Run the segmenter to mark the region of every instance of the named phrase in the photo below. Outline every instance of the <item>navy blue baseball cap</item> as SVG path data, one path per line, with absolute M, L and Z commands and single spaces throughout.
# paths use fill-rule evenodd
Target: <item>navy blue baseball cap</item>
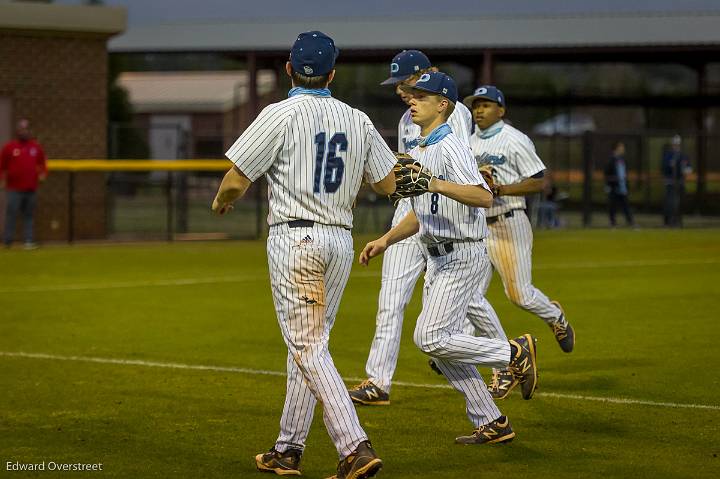
M 401 86 L 400 88 L 407 91 L 418 90 L 436 94 L 445 97 L 453 103 L 456 103 L 458 98 L 457 88 L 453 79 L 448 75 L 442 72 L 429 72 L 422 74 L 414 86 Z
M 431 67 L 431 64 L 427 56 L 419 50 L 403 50 L 394 57 L 390 66 L 390 77 L 380 84 L 383 85 L 396 84 L 408 78 L 417 72 Z
M 290 56 L 290 62 L 294 71 L 309 77 L 325 75 L 333 70 L 339 51 L 335 46 L 334 42 L 330 37 L 319 31 L 311 31 L 299 34 L 291 49 Z
M 473 94 L 464 98 L 463 103 L 470 109 L 472 109 L 473 102 L 478 99 L 484 99 L 489 100 L 498 104 L 502 107 L 505 107 L 505 98 L 501 90 L 494 86 L 490 85 L 484 85 L 477 88 L 473 93 Z

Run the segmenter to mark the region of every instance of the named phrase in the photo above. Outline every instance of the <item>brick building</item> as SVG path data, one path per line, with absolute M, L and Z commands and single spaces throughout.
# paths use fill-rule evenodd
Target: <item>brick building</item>
M 108 65 L 107 42 L 110 37 L 125 30 L 126 10 L 121 8 L 17 2 L 0 2 L 0 144 L 12 137 L 14 125 L 19 118 L 29 118 L 34 132 L 49 158 L 77 159 L 106 157 L 107 139 L 107 85 Z M 68 233 L 68 176 L 63 172 L 51 173 L 47 182 L 40 190 L 36 227 L 38 240 L 65 239 Z M 100 175 L 87 174 L 78 177 L 73 202 L 78 208 L 75 213 L 89 219 L 86 232 L 80 224 L 75 233 L 80 237 L 99 237 L 104 235 L 105 205 L 98 203 L 97 198 L 103 198 L 104 178 Z M 84 201 L 92 194 L 93 202 Z

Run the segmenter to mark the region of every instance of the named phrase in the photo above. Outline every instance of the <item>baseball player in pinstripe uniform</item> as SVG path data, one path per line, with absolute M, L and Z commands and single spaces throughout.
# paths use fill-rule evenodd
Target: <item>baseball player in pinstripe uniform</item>
M 525 195 L 542 191 L 545 166 L 536 153 L 534 145 L 528 137 L 502 120 L 505 113 L 505 96 L 495 86 L 485 85 L 476 89 L 473 94 L 464 99 L 465 105 L 471 108 L 477 128 L 469 141 L 479 168 L 489 170 L 495 183 L 495 198 L 486 215 L 489 231 L 487 247 L 491 262 L 501 277 L 507 297 L 519 307 L 536 315 L 548 324 L 562 350 L 568 353 L 573 350 L 575 339 L 574 330 L 566 319 L 562 308 L 557 301 L 552 301 L 531 283 L 533 232 L 525 211 Z M 517 379 L 508 370 L 495 370 L 490 388 L 493 397 L 500 399 L 506 397 L 517 383 Z M 484 311 L 484 304 L 474 304 L 470 307 L 484 318 L 495 313 Z M 483 296 L 488 288 L 491 275 L 487 275 L 480 287 Z
M 328 87 L 335 74 L 334 66 L 338 51 L 331 39 L 319 31 L 300 34 L 294 44 L 286 68 L 293 85 L 287 100 L 267 106 L 225 154 L 235 165 L 224 177 L 212 209 L 221 214 L 230 209 L 233 201 L 243 196 L 250 184 L 264 174 L 269 184 L 269 236 L 267 244 L 268 260 L 273 298 L 280 329 L 287 346 L 287 390 L 278 439 L 270 451 L 255 457 L 257 469 L 283 475 L 300 475 L 299 464 L 318 400 L 323 405 L 323 420 L 340 458 L 335 479 L 372 477 L 382 466 L 359 422 L 355 409 L 328 350 L 329 336 L 350 271 L 354 255 L 351 235 L 352 219 L 351 208 L 363 178 L 380 194 L 391 194 L 395 189 L 393 169 L 395 157 L 365 114 L 333 98 Z
M 412 95 L 410 106 L 412 120 L 421 127 L 421 141 L 408 153 L 422 165 L 417 174 L 427 181 L 428 193 L 412 198 L 411 209 L 401 221 L 382 237 L 367 244 L 360 255 L 360 262 L 367 265 L 371 258 L 383 253 L 389 247 L 417 233 L 421 244 L 428 256 L 422 308 L 414 334 L 414 341 L 421 350 L 435 359 L 437 365 L 452 386 L 465 396 L 467 414 L 475 429 L 470 435 L 457 437 L 456 442 L 466 444 L 508 442 L 515 436 L 508 419 L 500 413 L 477 370 L 476 365 L 507 367 L 521 380 L 524 398 L 531 398 L 537 384 L 537 373 L 534 340 L 529 334 L 509 341 L 483 336 L 481 330 L 478 337 L 464 333 L 468 305 L 490 263 L 483 242 L 487 234 L 483 208 L 491 205 L 493 196 L 479 172 L 468 146 L 459 140 L 446 122 L 455 107 L 457 90 L 453 79 L 441 72 L 423 73 L 413 87 L 405 87 Z
M 382 282 L 378 302 L 375 334 L 366 365 L 367 380 L 349 390 L 354 403 L 368 405 L 389 405 L 391 384 L 398 358 L 404 311 L 412 296 L 416 282 L 426 267 L 427 252 L 415 235 L 397 243 L 384 254 L 382 268 Z M 390 66 L 390 77 L 380 84 L 396 86 L 396 92 L 409 107 L 412 96 L 401 87 L 414 86 L 423 73 L 438 71 L 423 52 L 416 50 L 404 50 L 394 57 Z M 417 146 L 422 128 L 413 122 L 410 107 L 402 116 L 398 125 L 398 152 L 405 153 Z M 460 102 L 447 120 L 456 138 L 468 145 L 472 127 L 471 112 Z M 392 220 L 393 227 L 411 210 L 410 199 L 403 199 L 398 204 Z M 489 305 L 483 310 L 491 310 Z

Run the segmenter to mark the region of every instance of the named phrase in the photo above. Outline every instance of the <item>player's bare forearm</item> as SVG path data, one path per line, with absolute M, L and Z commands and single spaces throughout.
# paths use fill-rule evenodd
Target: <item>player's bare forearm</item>
M 430 193 L 438 193 L 471 207 L 480 207 L 487 208 L 491 206 L 493 201 L 493 194 L 481 185 L 462 185 L 435 178 L 434 177 L 429 189 Z
M 420 227 L 419 222 L 413 210 L 411 210 L 406 215 L 397 225 L 389 230 L 383 237 L 386 242 L 388 247 L 396 243 L 412 236 L 418 232 Z
M 378 256 L 383 253 L 390 246 L 419 232 L 419 222 L 414 212 L 410 211 L 400 222 L 383 236 L 366 244 L 359 256 L 359 262 L 364 265 L 368 265 L 371 258 Z
M 389 174 L 384 178 L 380 181 L 376 183 L 371 183 L 371 188 L 377 193 L 381 195 L 389 195 L 395 192 L 396 186 L 396 181 L 394 172 L 391 170 Z
M 212 205 L 212 210 L 219 214 L 224 214 L 232 209 L 232 203 L 238 199 L 242 198 L 252 182 L 237 168 L 233 167 L 225 174 Z
M 537 193 L 543 191 L 544 187 L 544 178 L 529 178 L 515 184 L 505 185 L 498 185 L 498 196 L 508 195 L 509 196 L 520 196 Z

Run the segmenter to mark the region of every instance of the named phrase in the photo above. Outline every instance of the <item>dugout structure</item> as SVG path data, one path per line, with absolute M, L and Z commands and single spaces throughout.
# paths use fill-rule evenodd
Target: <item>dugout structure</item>
M 290 43 L 299 30 L 318 29 L 332 35 L 342 52 L 332 92 L 339 98 L 366 111 L 391 145 L 396 144 L 397 121 L 404 109 L 390 88 L 379 88 L 378 83 L 387 77 L 389 60 L 402 48 L 418 48 L 427 53 L 435 64 L 455 77 L 462 96 L 481 83 L 496 83 L 508 97 L 509 116 L 514 125 L 531 136 L 549 168 L 558 172 L 559 186 L 568 194 L 567 206 L 576 211 L 605 209 L 602 187 L 595 179 L 581 177 L 587 172 L 595 175 L 610 154 L 608 149 L 615 139 L 626 139 L 630 144 L 628 162 L 632 168 L 631 200 L 638 210 L 659 215 L 658 190 L 662 190 L 659 152 L 672 136 L 679 133 L 695 170 L 688 183 L 687 212 L 717 216 L 720 202 L 720 127 L 720 8 L 683 6 L 629 6 L 625 9 L 606 11 L 600 6 L 582 7 L 567 1 L 567 8 L 539 6 L 531 12 L 515 11 L 512 5 L 487 6 L 491 10 L 480 14 L 473 2 L 466 2 L 466 15 L 455 9 L 432 15 L 410 15 L 388 4 L 385 11 L 362 12 L 337 18 L 324 14 L 305 22 L 301 12 L 285 11 L 283 17 L 269 13 L 260 21 L 236 18 L 229 11 L 219 23 L 194 21 L 136 26 L 110 43 L 112 54 L 137 70 L 211 64 L 217 68 L 227 62 L 250 73 L 249 110 L 259 111 L 263 103 L 256 89 L 260 71 L 273 71 L 277 76 L 275 101 L 284 97 L 288 85 L 283 71 Z M 546 123 L 565 118 L 567 126 L 548 129 Z M 591 137 L 585 136 L 584 118 L 592 118 Z M 240 131 L 216 141 L 228 146 Z

